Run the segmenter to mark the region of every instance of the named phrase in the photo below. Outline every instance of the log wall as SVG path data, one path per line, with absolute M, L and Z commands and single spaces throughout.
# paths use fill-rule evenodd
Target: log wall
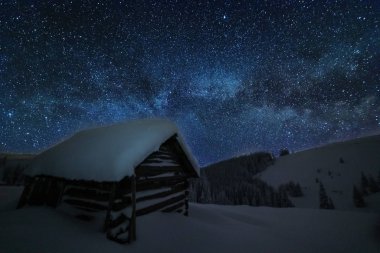
M 158 151 L 151 154 L 135 169 L 135 175 L 125 178 L 119 182 L 109 182 L 103 183 L 79 180 L 73 181 L 51 177 L 34 177 L 26 187 L 20 200 L 19 207 L 28 204 L 38 205 L 45 204 L 56 207 L 84 220 L 92 220 L 100 216 L 103 221 L 103 230 L 109 239 L 122 243 L 136 241 L 136 217 L 148 214 L 156 211 L 169 212 L 177 212 L 188 216 L 188 178 L 192 175 L 188 174 L 187 161 L 177 147 L 173 144 L 173 140 L 167 140 Z
M 135 217 L 145 215 L 156 211 L 171 212 L 177 212 L 188 215 L 188 184 L 187 180 L 188 176 L 184 171 L 181 158 L 169 145 L 163 144 L 158 151 L 153 153 L 144 160 L 135 170 L 136 178 L 126 181 L 120 182 L 115 199 L 112 204 L 109 224 L 107 230 L 107 237 L 121 243 L 130 242 L 136 239 L 135 228 Z M 133 185 L 134 179 L 136 183 L 135 187 L 136 191 L 135 196 L 133 196 Z

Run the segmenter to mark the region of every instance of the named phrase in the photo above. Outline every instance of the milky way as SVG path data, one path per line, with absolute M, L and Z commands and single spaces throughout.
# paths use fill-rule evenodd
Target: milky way
M 283 146 L 295 151 L 335 141 L 378 132 L 380 127 L 380 1 L 227 1 L 0 1 L 0 151 L 27 152 L 38 152 L 84 128 L 144 117 L 166 117 L 176 122 L 196 157 L 202 165 L 243 153 L 265 150 L 277 153 Z

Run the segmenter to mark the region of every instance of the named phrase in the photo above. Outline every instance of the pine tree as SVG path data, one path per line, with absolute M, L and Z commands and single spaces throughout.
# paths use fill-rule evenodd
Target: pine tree
M 357 189 L 355 185 L 353 187 L 353 201 L 355 206 L 359 208 L 364 207 L 366 206 L 361 192 Z
M 361 189 L 364 195 L 368 195 L 368 185 L 369 183 L 367 178 L 363 172 L 361 174 Z
M 284 148 L 280 150 L 279 154 L 280 158 L 281 156 L 285 156 L 290 154 L 289 150 L 286 148 Z
M 257 192 L 255 195 L 255 206 L 261 206 L 261 198 L 259 194 Z
M 320 203 L 320 208 L 323 209 L 329 209 L 329 200 L 324 187 L 321 181 L 320 183 L 319 195 Z
M 2 159 L 2 160 L 0 164 L 3 166 L 5 166 L 7 162 L 7 156 L 4 156 Z
M 299 183 L 298 182 L 295 186 L 295 195 L 294 193 L 295 197 L 302 197 L 303 195 L 302 189 Z
M 380 192 L 379 191 L 379 185 L 378 187 L 377 183 L 372 176 L 373 175 L 369 175 L 368 178 L 368 186 L 369 192 L 374 193 Z
M 335 206 L 331 198 L 329 196 L 328 201 L 328 209 L 335 209 Z

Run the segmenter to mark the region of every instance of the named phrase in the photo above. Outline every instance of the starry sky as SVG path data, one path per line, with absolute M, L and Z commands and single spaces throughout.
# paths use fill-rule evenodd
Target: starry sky
M 305 0 L 237 1 L 185 1 L 179 0 L 139 1 L 0 1 L 0 152 L 39 152 L 84 128 L 144 117 L 166 117 L 176 122 L 188 144 L 201 165 L 207 164 L 241 154 L 264 150 L 278 154 L 279 149 L 286 147 L 294 152 L 332 142 L 380 132 L 380 1 L 309 1 Z

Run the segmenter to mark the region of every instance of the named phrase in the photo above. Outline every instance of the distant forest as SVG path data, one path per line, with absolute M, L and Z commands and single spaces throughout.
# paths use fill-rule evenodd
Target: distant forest
M 241 156 L 214 164 L 201 169 L 201 175 L 200 179 L 196 179 L 191 182 L 190 193 L 190 200 L 194 202 L 233 205 L 269 206 L 274 207 L 294 207 L 288 196 L 298 196 L 302 195 L 302 191 L 299 185 L 291 182 L 276 189 L 265 182 L 256 177 L 258 173 L 262 172 L 269 166 L 274 163 L 275 159 L 272 154 L 264 152 L 254 153 L 255 154 Z

